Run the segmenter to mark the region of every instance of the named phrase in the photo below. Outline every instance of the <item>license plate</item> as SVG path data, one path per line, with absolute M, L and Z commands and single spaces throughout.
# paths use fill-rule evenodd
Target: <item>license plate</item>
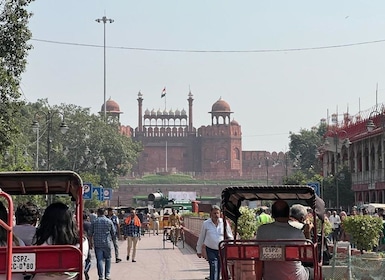
M 19 254 L 16 253 L 12 255 L 12 271 L 15 272 L 31 272 L 35 271 L 36 265 L 36 257 L 35 253 L 31 253 Z
M 284 260 L 284 256 L 283 251 L 284 253 L 284 248 L 280 246 L 261 246 L 261 254 L 260 259 L 263 260 L 280 260 L 280 261 Z

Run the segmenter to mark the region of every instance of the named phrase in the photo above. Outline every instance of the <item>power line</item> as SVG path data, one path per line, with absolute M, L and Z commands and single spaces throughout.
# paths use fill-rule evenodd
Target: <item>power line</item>
M 329 49 L 350 47 L 364 45 L 381 43 L 385 42 L 385 38 L 380 40 L 377 40 L 361 42 L 342 44 L 338 45 L 334 45 L 311 47 L 296 48 L 274 49 L 238 50 L 210 50 L 176 49 L 148 48 L 135 47 L 113 46 L 106 46 L 106 48 L 113 49 L 117 49 L 138 51 L 161 52 L 169 52 L 192 53 L 263 53 L 286 52 L 292 52 L 305 51 L 318 50 Z M 76 46 L 87 47 L 100 48 L 104 47 L 101 45 L 90 44 L 67 42 L 57 41 L 41 39 L 30 39 L 33 41 L 55 44 Z

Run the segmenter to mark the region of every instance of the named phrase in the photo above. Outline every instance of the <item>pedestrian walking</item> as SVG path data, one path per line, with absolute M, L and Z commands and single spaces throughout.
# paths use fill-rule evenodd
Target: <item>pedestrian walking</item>
M 141 223 L 139 218 L 136 214 L 136 210 L 132 209 L 130 211 L 130 216 L 127 217 L 125 221 L 124 234 L 127 240 L 127 255 L 126 260 L 129 261 L 130 259 L 131 248 L 132 250 L 132 262 L 136 262 L 136 250 L 137 244 L 140 239 L 141 235 Z
M 118 236 L 120 236 L 120 230 L 119 219 L 115 214 L 112 208 L 108 208 L 107 211 L 107 218 L 109 218 L 113 223 L 115 227 L 115 232 L 117 233 L 113 236 L 112 237 L 113 247 L 114 245 L 115 259 L 116 263 L 118 263 L 122 261 L 119 257 L 119 253 Z
M 87 238 L 88 242 L 90 239 L 90 234 L 91 222 L 89 221 L 89 217 L 85 212 L 83 215 L 83 230 L 84 234 Z M 85 259 L 84 272 L 85 280 L 89 280 L 90 279 L 89 275 L 89 271 L 91 267 L 91 250 L 88 250 L 88 254 L 86 260 Z
M 333 243 L 336 243 L 339 239 L 340 228 L 341 222 L 340 216 L 338 215 L 336 211 L 333 211 L 331 217 L 330 215 L 329 220 L 332 226 L 332 239 Z
M 226 226 L 226 238 L 224 235 L 224 222 L 221 216 L 221 212 L 219 206 L 213 204 L 210 214 L 210 218 L 203 222 L 201 230 L 196 247 L 197 255 L 200 259 L 202 256 L 202 245 L 205 245 L 206 249 L 207 259 L 209 263 L 210 269 L 210 280 L 220 280 L 220 271 L 219 248 L 219 244 L 224 238 L 229 239 L 234 239 L 230 226 Z
M 156 210 L 154 208 L 152 211 L 151 218 L 152 221 L 153 235 L 157 234 L 156 235 L 160 234 L 159 233 L 159 220 L 160 216 Z
M 97 264 L 97 268 L 99 280 L 110 280 L 111 260 L 111 254 L 112 238 L 115 234 L 115 227 L 112 221 L 106 217 L 104 209 L 101 208 L 97 210 L 97 217 L 91 224 L 90 234 L 91 236 L 91 248 L 94 247 Z M 105 265 L 105 267 L 103 271 L 103 261 Z
M 89 218 L 91 223 L 97 218 L 97 215 L 93 209 L 90 210 Z

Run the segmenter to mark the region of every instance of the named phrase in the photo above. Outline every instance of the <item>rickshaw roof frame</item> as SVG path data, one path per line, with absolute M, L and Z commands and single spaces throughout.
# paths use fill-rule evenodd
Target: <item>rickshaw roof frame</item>
M 5 192 L 11 195 L 27 195 L 68 194 L 72 197 L 73 200 L 78 201 L 80 193 L 77 189 L 84 186 L 81 178 L 76 172 L 70 171 L 15 171 L 13 172 L 0 172 L 0 188 Z
M 278 200 L 293 201 L 298 200 L 303 201 L 314 210 L 318 217 L 323 221 L 325 210 L 325 205 L 322 199 L 318 197 L 312 187 L 305 185 L 261 185 L 259 186 L 234 186 L 225 188 L 222 192 L 222 201 L 221 205 L 225 216 L 236 223 L 241 214 L 239 210 L 243 201 L 248 200 L 248 201 L 263 200 Z

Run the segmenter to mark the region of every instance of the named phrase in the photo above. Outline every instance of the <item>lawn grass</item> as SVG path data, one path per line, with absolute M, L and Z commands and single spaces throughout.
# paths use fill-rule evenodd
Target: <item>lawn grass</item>
M 262 184 L 262 181 L 253 180 L 255 181 L 249 180 L 229 180 L 231 179 L 225 180 L 208 180 L 196 179 L 189 175 L 181 174 L 149 174 L 151 175 L 146 175 L 141 178 L 137 179 L 130 179 L 124 178 L 119 181 L 120 184 L 203 184 L 201 185 L 208 184 L 233 185 L 255 185 Z

